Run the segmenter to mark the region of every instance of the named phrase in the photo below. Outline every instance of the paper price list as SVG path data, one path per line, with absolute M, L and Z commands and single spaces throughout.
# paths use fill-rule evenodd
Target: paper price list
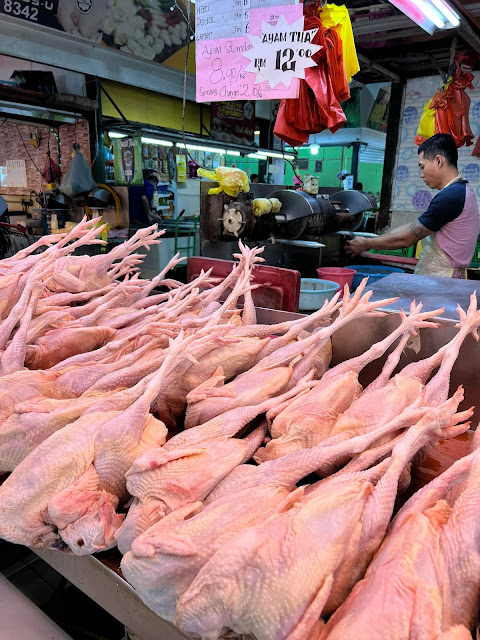
M 250 9 L 266 8 L 273 6 L 295 4 L 295 0 L 214 0 L 196 0 L 196 43 L 208 40 L 239 37 L 249 34 Z

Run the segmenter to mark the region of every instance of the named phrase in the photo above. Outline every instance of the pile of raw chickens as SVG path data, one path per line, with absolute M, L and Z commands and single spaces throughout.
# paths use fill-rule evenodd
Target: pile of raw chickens
M 478 609 L 480 586 L 480 448 L 458 462 L 406 502 L 390 524 L 397 493 L 408 485 L 411 464 L 434 443 L 467 431 L 472 410 L 458 412 L 462 387 L 449 396 L 450 373 L 464 339 L 480 326 L 475 295 L 466 313 L 461 308 L 457 335 L 434 356 L 408 365 L 393 376 L 405 348 L 417 342 L 419 329 L 433 330 L 440 310 L 424 313 L 414 303 L 395 331 L 361 355 L 330 369 L 332 333 L 359 317 L 384 315 L 378 310 L 392 301 L 370 302 L 362 284 L 353 296 L 335 297 L 312 316 L 276 325 L 257 325 L 251 294 L 260 251 L 240 246 L 239 261 L 224 282 L 215 282 L 207 272 L 188 285 L 164 277 L 179 262 L 177 255 L 152 282 L 138 277 L 139 250 L 160 242 L 156 227 L 141 230 L 122 245 L 98 257 L 72 255 L 80 245 L 99 243 L 97 221 L 82 221 L 71 233 L 44 238 L 0 264 L 0 470 L 8 475 L 0 488 L 0 537 L 16 543 L 88 555 L 117 545 L 123 555 L 121 571 L 147 605 L 194 638 L 245 637 L 261 640 L 312 640 L 344 638 L 444 640 L 468 638 Z M 398 340 L 378 378 L 364 390 L 357 379 L 363 367 L 384 354 Z M 296 486 L 314 471 L 320 480 Z

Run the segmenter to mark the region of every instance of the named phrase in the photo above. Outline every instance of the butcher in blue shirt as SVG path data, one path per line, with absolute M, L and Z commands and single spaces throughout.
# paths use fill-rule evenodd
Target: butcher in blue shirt
M 476 198 L 467 181 L 463 179 L 458 170 L 458 153 L 453 137 L 448 134 L 436 134 L 422 144 L 418 150 L 418 162 L 423 180 L 428 187 L 439 191 L 423 214 L 415 221 L 374 238 L 355 238 L 347 243 L 346 248 L 348 254 L 357 254 L 368 250 L 395 249 L 408 247 L 422 240 L 422 250 L 415 272 L 417 274 L 459 278 L 466 278 L 466 269 L 471 263 L 480 230 L 480 217 Z

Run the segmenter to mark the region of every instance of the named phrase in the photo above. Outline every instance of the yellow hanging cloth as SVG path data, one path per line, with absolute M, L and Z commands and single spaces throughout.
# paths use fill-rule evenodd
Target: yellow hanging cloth
M 352 27 L 350 18 L 347 7 L 344 5 L 339 6 L 335 4 L 326 4 L 324 8 L 320 11 L 320 17 L 324 28 L 332 28 L 337 32 L 341 39 L 343 44 L 343 55 L 346 74 L 349 83 L 353 77 L 360 69 L 356 51 Z

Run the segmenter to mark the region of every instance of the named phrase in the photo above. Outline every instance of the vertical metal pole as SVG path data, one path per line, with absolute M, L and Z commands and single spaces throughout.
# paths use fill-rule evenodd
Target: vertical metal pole
M 105 183 L 105 168 L 103 123 L 102 112 L 102 97 L 100 89 L 96 80 L 93 76 L 86 76 L 87 97 L 98 101 L 98 109 L 94 112 L 89 112 L 87 118 L 89 130 L 90 146 L 90 152 L 92 160 L 92 174 L 97 183 Z
M 390 224 L 391 218 L 391 214 L 392 198 L 394 186 L 394 174 L 400 136 L 401 118 L 404 100 L 404 92 L 406 81 L 401 81 L 392 83 L 387 129 L 384 165 L 378 222 L 378 229 L 381 230 Z
M 353 180 L 354 186 L 358 181 L 359 159 L 360 142 L 354 142 L 352 145 L 352 152 L 351 173 L 353 176 Z

